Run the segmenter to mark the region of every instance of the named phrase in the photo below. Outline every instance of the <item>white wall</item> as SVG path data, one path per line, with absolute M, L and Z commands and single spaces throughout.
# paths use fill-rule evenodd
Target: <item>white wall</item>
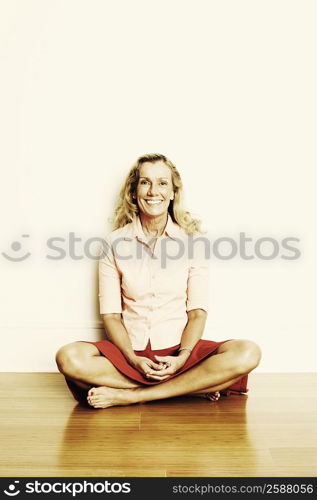
M 257 371 L 314 371 L 316 367 L 316 175 L 316 31 L 315 24 L 317 7 L 315 1 L 229 1 L 195 0 L 55 1 L 2 1 L 0 9 L 1 99 L 1 251 L 16 258 L 28 251 L 32 254 L 24 261 L 12 262 L 0 254 L 1 279 L 0 318 L 2 342 L 1 351 L 1 371 L 56 371 L 54 356 L 58 347 L 71 341 L 103 338 L 98 309 L 97 261 L 90 258 L 47 260 L 46 240 L 54 236 L 66 238 L 72 232 L 83 241 L 77 243 L 78 255 L 82 254 L 84 242 L 91 237 L 102 237 L 109 229 L 107 219 L 111 214 L 118 189 L 129 168 L 139 155 L 150 152 L 163 152 L 175 162 L 183 176 L 187 205 L 195 213 L 202 216 L 213 238 L 224 236 L 235 238 L 243 231 L 254 240 L 268 235 L 279 241 L 288 236 L 300 238 L 301 257 L 296 260 L 226 260 L 211 259 L 212 308 L 205 336 L 218 340 L 229 338 L 248 338 L 261 344 L 264 359 Z M 22 250 L 10 249 L 12 242 L 22 242 Z

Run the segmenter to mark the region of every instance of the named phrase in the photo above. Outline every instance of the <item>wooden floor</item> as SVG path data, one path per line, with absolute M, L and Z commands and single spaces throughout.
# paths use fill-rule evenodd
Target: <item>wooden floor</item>
M 98 410 L 80 407 L 72 397 L 61 375 L 53 373 L 0 373 L 0 384 L 1 423 L 0 438 L 2 449 L 0 460 L 0 476 L 100 476 L 104 477 L 123 476 L 180 476 L 217 477 L 234 476 L 242 477 L 255 476 L 293 476 L 305 477 L 317 475 L 317 373 L 285 374 L 250 374 L 249 379 L 249 396 L 224 396 L 215 404 L 199 398 L 178 398 L 127 407 L 115 407 L 104 410 Z

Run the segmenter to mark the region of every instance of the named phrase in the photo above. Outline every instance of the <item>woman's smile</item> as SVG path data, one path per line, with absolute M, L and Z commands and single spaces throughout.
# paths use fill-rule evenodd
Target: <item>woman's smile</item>
M 146 200 L 147 204 L 152 205 L 157 205 L 161 203 L 163 201 L 161 200 Z

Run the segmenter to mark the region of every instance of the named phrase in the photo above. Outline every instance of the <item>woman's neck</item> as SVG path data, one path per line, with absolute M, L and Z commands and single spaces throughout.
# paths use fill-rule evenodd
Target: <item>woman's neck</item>
M 140 215 L 140 219 L 143 231 L 146 236 L 158 237 L 162 235 L 164 231 L 165 227 L 167 223 L 167 217 L 169 217 L 165 214 L 160 215 L 156 217 L 148 217 L 145 215 L 141 213 Z

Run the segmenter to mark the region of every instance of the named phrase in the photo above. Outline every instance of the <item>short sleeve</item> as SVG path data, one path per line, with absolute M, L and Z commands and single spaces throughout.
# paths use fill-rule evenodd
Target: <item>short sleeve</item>
M 102 253 L 99 259 L 99 294 L 100 314 L 115 313 L 122 313 L 121 285 L 121 277 L 115 262 L 113 251 L 109 239 L 105 238 Z
M 201 242 L 197 243 L 197 249 L 195 246 L 194 257 L 189 260 L 189 269 L 187 287 L 187 293 L 186 310 L 189 311 L 195 309 L 202 309 L 208 312 L 209 310 L 209 266 L 208 255 L 205 255 L 205 250 L 204 246 Z

